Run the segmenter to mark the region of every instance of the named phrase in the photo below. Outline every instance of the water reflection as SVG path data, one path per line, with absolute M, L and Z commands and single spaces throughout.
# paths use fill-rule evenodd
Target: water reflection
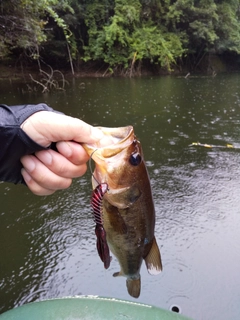
M 226 75 L 213 78 L 193 78 L 187 79 L 170 77 L 133 79 L 90 79 L 78 80 L 64 93 L 54 93 L 48 96 L 34 95 L 26 97 L 19 94 L 3 96 L 3 102 L 10 104 L 45 101 L 53 107 L 97 125 L 108 126 L 118 126 L 133 124 L 136 132 L 143 145 L 145 157 L 150 175 L 157 215 L 156 228 L 156 237 L 161 249 L 164 270 L 160 276 L 150 277 L 143 264 L 141 271 L 142 281 L 142 292 L 138 301 L 169 309 L 176 306 L 185 314 L 197 319 L 237 319 L 239 315 L 240 281 L 238 275 L 240 264 L 239 236 L 240 222 L 239 199 L 240 175 L 239 132 L 240 112 L 239 75 Z M 24 187 L 0 184 L 1 203 L 0 220 L 0 302 L 0 311 L 32 301 L 40 299 L 81 294 L 89 294 L 107 296 L 131 300 L 126 291 L 124 279 L 111 277 L 113 273 L 119 270 L 118 262 L 114 258 L 109 269 L 105 271 L 96 251 L 94 224 L 90 213 L 89 197 L 91 193 L 90 173 L 83 178 L 75 181 L 69 190 L 59 192 L 52 196 L 42 198 L 31 195 Z M 223 146 L 231 142 L 237 149 L 218 148 L 212 149 L 191 146 L 192 142 L 199 142 Z M 84 81 L 85 86 L 78 87 Z

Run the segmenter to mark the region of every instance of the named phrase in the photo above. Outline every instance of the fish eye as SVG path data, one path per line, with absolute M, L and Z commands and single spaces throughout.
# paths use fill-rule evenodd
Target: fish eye
M 129 159 L 130 164 L 134 166 L 136 166 L 140 164 L 142 159 L 140 154 L 137 152 L 133 153 L 132 153 Z

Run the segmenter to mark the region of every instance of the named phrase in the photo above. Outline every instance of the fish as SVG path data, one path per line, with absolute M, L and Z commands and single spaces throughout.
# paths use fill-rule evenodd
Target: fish
M 108 245 L 112 253 L 118 260 L 120 267 L 120 271 L 113 273 L 114 277 L 122 276 L 126 277 L 126 284 L 129 295 L 137 299 L 140 296 L 141 288 L 141 282 L 140 269 L 144 259 L 148 272 L 152 275 L 158 275 L 162 270 L 162 264 L 160 251 L 155 236 L 155 211 L 150 182 L 140 142 L 135 135 L 134 130 L 132 126 L 116 128 L 98 127 L 109 141 L 107 145 L 103 143 L 104 139 L 94 144 L 83 144 L 83 147 L 91 158 L 95 163 L 95 168 L 92 174 L 92 186 L 94 190 L 103 184 L 107 184 L 108 188 L 101 196 L 101 200 L 97 205 L 101 204 L 100 217 L 104 245 Z M 106 257 L 103 249 L 101 258 L 106 265 L 110 264 L 109 259 L 109 254 L 106 249 Z

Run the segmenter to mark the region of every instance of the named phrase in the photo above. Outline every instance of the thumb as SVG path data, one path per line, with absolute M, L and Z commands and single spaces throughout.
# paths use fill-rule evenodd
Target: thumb
M 98 141 L 102 139 L 103 135 L 102 131 L 94 127 L 79 119 L 68 116 L 61 114 L 48 111 L 40 111 L 32 115 L 22 123 L 21 127 L 24 132 L 33 140 L 39 144 L 45 147 L 49 146 L 52 142 L 73 140 L 80 143 L 93 143 Z

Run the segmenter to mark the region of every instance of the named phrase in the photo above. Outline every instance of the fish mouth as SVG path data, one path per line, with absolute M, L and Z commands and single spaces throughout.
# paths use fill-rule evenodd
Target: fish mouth
M 123 155 L 135 139 L 134 131 L 132 126 L 127 126 L 125 127 L 112 128 L 106 127 L 98 127 L 99 130 L 101 130 L 104 136 L 101 140 L 95 143 L 91 144 L 82 144 L 83 147 L 90 157 L 90 159 L 93 159 L 95 163 L 94 179 L 92 179 L 93 187 L 94 189 L 99 183 L 106 182 L 110 183 L 108 175 L 109 171 L 110 172 L 115 168 L 120 166 L 123 160 Z M 112 180 L 111 185 L 113 188 L 114 183 Z
M 104 127 L 96 127 L 105 135 L 102 139 L 95 143 L 91 144 L 83 144 L 83 147 L 90 157 L 92 157 L 95 162 L 97 159 L 105 159 L 114 156 L 130 145 L 134 139 L 134 132 L 132 126 L 127 126 L 123 127 L 114 128 Z

